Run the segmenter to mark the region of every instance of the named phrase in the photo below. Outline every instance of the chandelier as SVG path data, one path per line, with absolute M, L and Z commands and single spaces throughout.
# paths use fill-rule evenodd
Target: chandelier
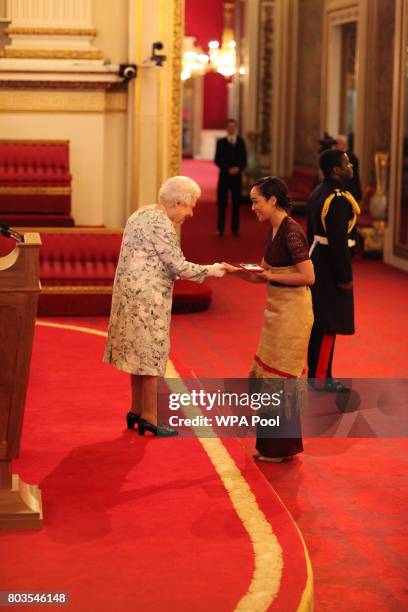
M 184 81 L 195 75 L 203 75 L 207 72 L 210 58 L 201 48 L 196 46 L 194 37 L 184 37 L 183 48 L 181 79 Z
M 186 80 L 192 76 L 197 75 L 202 75 L 208 72 L 217 72 L 227 78 L 232 77 L 237 71 L 237 65 L 236 42 L 234 39 L 233 26 L 233 15 L 234 5 L 231 1 L 224 3 L 224 26 L 221 47 L 219 41 L 215 40 L 210 41 L 207 54 L 200 47 L 196 46 L 194 37 L 185 37 L 181 76 L 181 80 Z

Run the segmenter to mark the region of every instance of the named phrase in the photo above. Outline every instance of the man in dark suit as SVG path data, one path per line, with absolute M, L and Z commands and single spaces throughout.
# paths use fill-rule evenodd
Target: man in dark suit
M 332 362 L 336 334 L 354 335 L 354 312 L 352 262 L 352 248 L 355 244 L 356 223 L 359 207 L 352 195 L 345 190 L 345 183 L 353 177 L 353 167 L 346 153 L 338 149 L 328 149 L 321 154 L 319 164 L 324 176 L 323 182 L 317 186 L 307 201 L 306 208 L 311 259 L 315 269 L 315 283 L 311 288 L 313 301 L 314 321 L 309 344 L 308 357 L 309 379 L 316 379 L 314 383 L 315 388 L 331 392 L 340 392 L 348 390 L 341 382 L 332 378 Z
M 224 234 L 226 212 L 228 195 L 231 191 L 232 203 L 232 218 L 231 225 L 232 233 L 237 236 L 239 233 L 239 209 L 241 201 L 242 181 L 242 172 L 246 165 L 247 161 L 246 149 L 244 140 L 238 134 L 238 127 L 235 119 L 228 119 L 227 124 L 227 136 L 218 140 L 216 149 L 215 162 L 220 170 L 219 175 L 217 193 L 218 214 L 217 225 L 217 234 L 221 236 Z

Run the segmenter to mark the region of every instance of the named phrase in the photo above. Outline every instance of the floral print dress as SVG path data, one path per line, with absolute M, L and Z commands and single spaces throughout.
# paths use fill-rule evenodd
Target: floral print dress
M 169 333 L 174 279 L 183 278 L 201 283 L 208 274 L 208 267 L 188 262 L 180 249 L 176 232 L 166 213 L 155 205 L 150 205 L 137 210 L 128 220 L 125 229 L 113 289 L 112 303 L 104 361 L 113 365 L 120 370 L 137 375 L 164 376 L 170 345 Z

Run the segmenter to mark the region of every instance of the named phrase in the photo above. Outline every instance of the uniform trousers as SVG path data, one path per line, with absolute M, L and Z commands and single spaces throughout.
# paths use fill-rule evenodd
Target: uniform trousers
M 332 379 L 332 365 L 336 334 L 327 333 L 320 330 L 313 324 L 308 349 L 308 379 Z

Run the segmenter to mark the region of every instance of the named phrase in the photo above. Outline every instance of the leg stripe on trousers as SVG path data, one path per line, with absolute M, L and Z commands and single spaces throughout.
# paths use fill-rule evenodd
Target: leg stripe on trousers
M 335 334 L 323 334 L 319 354 L 317 366 L 315 376 L 317 378 L 326 378 L 332 349 L 335 337 Z

